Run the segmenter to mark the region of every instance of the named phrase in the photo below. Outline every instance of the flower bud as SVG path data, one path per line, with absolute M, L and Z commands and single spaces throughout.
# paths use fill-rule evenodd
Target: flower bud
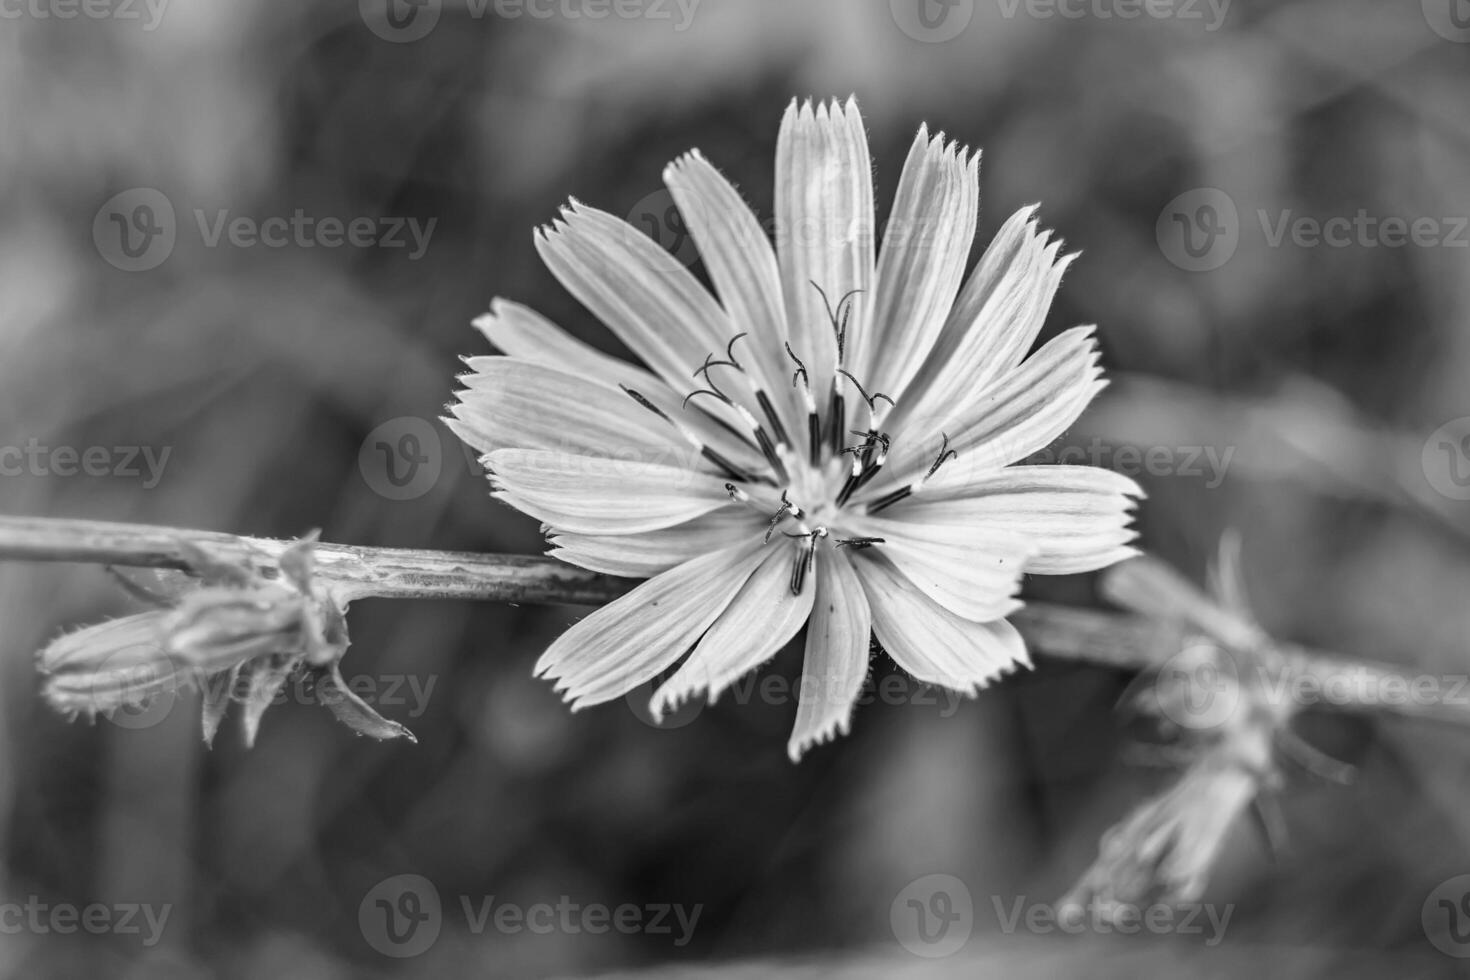
M 54 708 L 70 716 L 108 714 L 120 708 L 136 706 L 195 684 L 197 673 L 166 651 L 162 627 L 166 612 L 151 611 L 108 621 L 61 635 L 38 654 L 38 668 L 45 677 L 44 695 Z
M 244 661 L 278 652 L 297 651 L 302 647 L 302 627 L 307 597 L 274 582 L 246 588 L 202 587 L 184 596 L 167 615 L 162 625 L 169 652 L 190 665 L 210 674 L 228 669 Z

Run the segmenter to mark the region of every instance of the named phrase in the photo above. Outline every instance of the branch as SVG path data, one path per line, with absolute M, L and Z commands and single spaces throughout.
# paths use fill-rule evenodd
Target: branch
M 355 546 L 318 542 L 313 549 L 317 579 L 342 606 L 360 598 L 453 599 L 541 604 L 602 605 L 628 592 L 637 581 L 598 574 L 546 557 Z M 268 576 L 280 574 L 276 562 L 293 542 L 215 532 L 86 520 L 0 516 L 0 560 L 76 562 L 190 571 L 190 552 L 203 551 L 217 560 L 253 565 Z M 1046 657 L 1095 663 L 1131 672 L 1159 668 L 1183 649 L 1188 639 L 1184 626 L 1165 620 L 1034 601 L 1010 617 L 1032 649 Z M 1361 684 L 1413 683 L 1399 668 L 1330 652 L 1282 645 L 1284 669 L 1323 684 L 1349 675 Z M 1332 704 L 1344 710 L 1381 710 L 1416 718 L 1470 724 L 1470 707 L 1446 703 L 1410 703 Z
M 321 542 L 313 548 L 319 579 L 342 604 L 367 597 L 480 600 L 522 603 L 604 604 L 629 590 L 636 582 L 595 573 L 543 557 L 352 546 Z M 59 561 L 190 571 L 189 545 L 218 559 L 272 568 L 290 541 L 204 531 L 98 521 L 0 516 L 0 560 Z

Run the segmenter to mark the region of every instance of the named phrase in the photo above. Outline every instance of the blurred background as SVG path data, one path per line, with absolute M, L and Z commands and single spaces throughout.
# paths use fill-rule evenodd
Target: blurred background
M 615 345 L 537 261 L 530 232 L 571 195 L 630 219 L 684 255 L 659 171 L 697 145 L 769 216 L 777 125 L 790 97 L 857 95 L 869 125 L 881 217 L 920 122 L 983 149 L 981 241 L 1028 202 L 1083 256 L 1068 275 L 1046 333 L 1095 321 L 1114 384 L 1063 445 L 1137 477 L 1151 494 L 1139 521 L 1145 546 L 1198 578 L 1224 530 L 1238 527 L 1257 615 L 1278 636 L 1453 676 L 1467 671 L 1470 579 L 1470 4 L 1456 0 L 693 0 L 361 1 L 29 0 L 0 8 L 0 447 L 0 512 L 155 523 L 366 544 L 535 553 L 544 548 L 534 521 L 491 501 L 474 460 L 437 421 L 464 355 L 488 351 L 468 322 L 499 295 L 528 303 L 595 344 Z M 1205 900 L 1233 910 L 1225 935 L 1076 936 L 1006 925 L 1012 905 L 1053 902 L 1094 859 L 1100 833 L 1170 777 L 1126 764 L 1115 704 L 1131 677 L 1117 670 L 1054 661 L 966 702 L 904 687 L 859 709 L 852 734 L 791 766 L 783 751 L 795 704 L 756 696 L 688 712 L 660 731 L 621 702 L 572 716 L 529 667 L 579 609 L 420 602 L 358 603 L 345 670 L 418 745 L 359 740 L 299 696 L 269 713 L 252 752 L 231 723 L 206 751 L 190 697 L 142 722 L 67 723 L 38 699 L 32 654 L 63 629 L 137 609 L 99 567 L 0 566 L 4 693 L 0 700 L 0 969 L 13 976 L 301 978 L 584 975 L 1009 976 L 1453 975 L 1464 965 L 1428 939 L 1431 891 L 1470 869 L 1470 734 L 1382 719 L 1310 718 L 1313 744 L 1361 768 L 1346 789 L 1293 772 L 1281 797 L 1290 847 L 1274 855 L 1247 819 L 1233 829 Z M 912 883 L 937 873 L 963 881 L 973 900 L 973 934 L 951 958 L 926 959 L 899 942 L 890 917 Z M 531 928 L 477 917 L 489 906 L 637 907 L 647 929 Z M 421 949 L 385 942 L 379 899 L 406 916 L 404 881 L 442 906 Z M 99 930 L 17 925 L 26 909 L 102 905 Z M 1086 576 L 1028 582 L 1031 597 L 1092 605 L 1096 584 Z M 418 446 L 416 468 L 388 473 L 379 446 Z M 800 658 L 788 649 L 767 671 L 790 679 Z

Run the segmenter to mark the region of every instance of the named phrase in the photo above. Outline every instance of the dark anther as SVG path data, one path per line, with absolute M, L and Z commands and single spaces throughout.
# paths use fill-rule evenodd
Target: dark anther
M 716 451 L 705 445 L 700 445 L 700 454 L 723 471 L 725 475 L 744 482 L 755 482 L 755 478 L 738 467 Z
M 809 545 L 803 550 L 798 552 L 794 559 L 790 584 L 791 594 L 799 596 L 803 589 L 806 578 L 815 560 L 815 547 Z
M 912 486 L 905 486 L 894 491 L 877 501 L 868 505 L 867 514 L 875 514 L 909 497 L 913 491 Z
M 738 480 L 751 482 L 754 478 L 713 449 L 701 443 L 697 443 L 700 454 L 723 471 L 725 475 Z M 640 405 L 668 423 L 678 428 L 676 424 L 664 411 L 639 392 L 620 383 L 620 388 Z M 685 406 L 693 395 L 701 392 L 693 392 L 684 400 Z M 702 392 L 708 394 L 715 394 L 711 392 Z
M 775 472 L 785 478 L 785 468 L 770 437 L 763 428 L 757 428 L 755 434 L 760 450 Z
M 666 421 L 672 423 L 667 414 L 639 392 L 630 388 L 625 385 L 620 384 L 619 387 L 640 405 Z
M 828 534 L 826 527 L 819 527 L 813 531 L 801 534 L 793 534 L 789 532 L 782 532 L 789 538 L 807 538 L 807 544 L 800 548 L 794 558 L 790 586 L 793 595 L 800 595 L 807 577 L 815 564 L 816 546 L 817 539 Z
M 856 550 L 860 550 L 868 548 L 878 544 L 882 544 L 886 543 L 886 539 L 879 537 L 860 537 L 862 538 L 838 539 L 836 543 L 837 548 L 846 547 Z
M 843 440 L 843 426 L 846 420 L 845 401 L 835 377 L 833 381 L 830 412 L 831 434 L 831 442 L 834 452 L 841 452 Z
M 851 430 L 851 434 L 863 436 L 865 441 L 859 445 L 845 448 L 842 453 L 862 453 L 865 458 L 870 457 L 873 449 L 881 444 L 883 455 L 887 455 L 891 447 L 890 437 L 885 433 L 879 433 L 868 430 Z
M 756 393 L 757 401 L 775 437 L 777 443 L 783 445 L 790 445 L 790 441 L 780 418 L 765 391 L 759 389 Z

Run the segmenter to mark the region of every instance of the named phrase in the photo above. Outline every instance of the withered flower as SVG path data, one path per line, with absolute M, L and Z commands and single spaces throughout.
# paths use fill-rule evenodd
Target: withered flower
M 347 688 L 338 667 L 350 641 L 340 604 L 314 574 L 315 533 L 290 545 L 271 568 L 232 556 L 224 559 L 188 542 L 181 544 L 190 572 L 162 578 L 162 591 L 145 588 L 119 575 L 119 581 L 133 594 L 158 608 L 63 634 L 39 653 L 39 668 L 46 677 L 44 692 L 51 705 L 70 716 L 108 714 L 185 690 L 198 689 L 203 699 L 202 728 L 205 741 L 211 744 L 231 702 L 239 702 L 245 744 L 253 746 L 262 716 L 292 676 L 302 671 L 310 677 L 318 701 L 355 732 L 380 739 L 413 736 L 406 727 L 383 718 Z
M 1109 917 L 1126 916 L 1152 904 L 1177 905 L 1195 902 L 1201 895 L 1233 825 L 1254 805 L 1272 844 L 1282 837 L 1279 814 L 1269 793 L 1283 783 L 1277 760 L 1284 755 L 1316 774 L 1344 782 L 1352 770 L 1301 740 L 1288 726 L 1302 705 L 1280 696 L 1286 659 L 1249 610 L 1241 571 L 1239 538 L 1226 534 L 1210 574 L 1210 594 L 1206 594 L 1161 562 L 1143 557 L 1118 565 L 1104 581 L 1104 590 L 1115 602 L 1143 615 L 1184 624 L 1186 640 L 1180 652 L 1157 670 L 1143 674 L 1123 697 L 1128 708 L 1150 719 L 1170 742 L 1152 747 L 1152 757 L 1182 763 L 1184 773 L 1172 787 L 1144 802 L 1102 836 L 1098 858 L 1058 905 L 1090 904 Z

